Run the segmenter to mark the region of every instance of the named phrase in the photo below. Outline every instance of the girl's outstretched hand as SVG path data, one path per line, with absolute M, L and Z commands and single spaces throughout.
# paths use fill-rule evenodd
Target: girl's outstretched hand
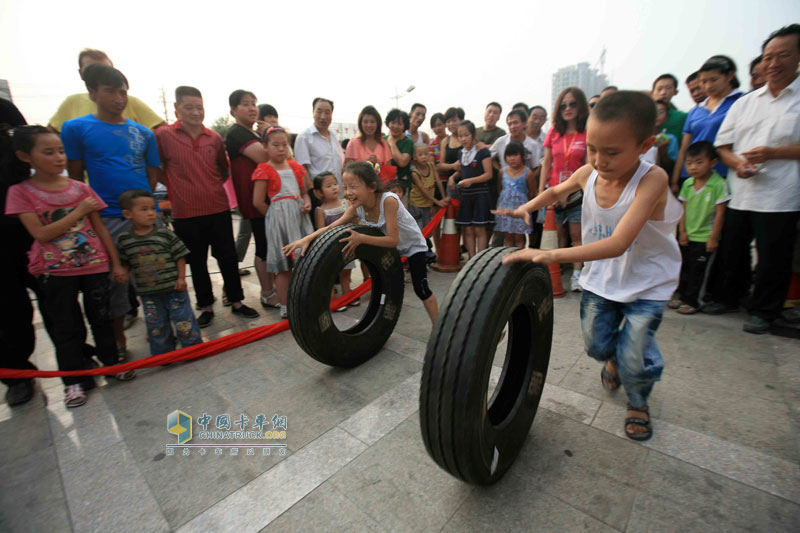
M 297 248 L 301 248 L 301 256 L 304 255 L 311 241 L 307 238 L 303 238 L 288 244 L 282 248 L 283 253 L 287 256 L 292 256 Z
M 364 238 L 365 236 L 361 233 L 350 230 L 348 236 L 340 240 L 339 242 L 346 242 L 347 244 L 343 247 L 342 252 L 345 258 L 346 258 L 354 254 L 357 247 L 364 242 Z
M 504 264 L 515 262 L 529 261 L 546 265 L 556 262 L 551 250 L 543 250 L 526 248 L 526 249 L 519 250 L 506 255 L 503 259 Z

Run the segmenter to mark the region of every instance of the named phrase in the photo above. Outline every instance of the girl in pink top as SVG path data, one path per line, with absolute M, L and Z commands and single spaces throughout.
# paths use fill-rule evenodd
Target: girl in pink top
M 113 281 L 127 282 L 127 274 L 120 262 L 112 239 L 98 212 L 108 206 L 88 185 L 62 176 L 67 161 L 60 137 L 41 126 L 26 126 L 14 129 L 14 143 L 18 158 L 31 165 L 35 172 L 30 178 L 9 188 L 5 208 L 6 215 L 16 215 L 35 240 L 29 252 L 29 271 L 37 280 L 40 296 L 39 304 L 55 349 L 59 369 L 65 371 L 85 369 L 84 350 L 86 330 L 78 299 L 78 291 L 83 293 L 84 310 L 95 340 L 97 356 L 104 365 L 114 365 L 119 361 L 109 308 L 110 296 L 109 262 Z M 64 377 L 66 407 L 76 407 L 85 403 L 84 377 Z M 123 381 L 134 379 L 134 370 L 111 376 Z
M 373 106 L 369 105 L 362 109 L 358 117 L 358 128 L 361 136 L 349 140 L 345 154 L 345 165 L 354 161 L 367 161 L 382 166 L 389 165 L 392 158 L 390 147 L 382 135 L 381 128 L 381 116 Z
M 547 187 L 553 187 L 565 181 L 578 169 L 586 163 L 586 124 L 589 114 L 589 109 L 586 97 L 582 90 L 576 87 L 569 87 L 561 92 L 556 102 L 554 126 L 548 132 L 544 142 L 545 154 L 542 166 L 542 173 L 539 183 L 539 194 Z M 559 202 L 556 207 L 559 247 L 563 248 L 567 246 L 569 236 L 573 246 L 581 246 L 581 204 L 582 192 L 578 192 Z M 583 264 L 575 261 L 571 282 L 572 291 L 580 291 L 578 281 Z

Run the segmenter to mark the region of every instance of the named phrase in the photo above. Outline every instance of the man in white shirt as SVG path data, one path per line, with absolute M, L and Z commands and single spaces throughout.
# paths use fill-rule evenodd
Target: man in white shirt
M 318 97 L 313 100 L 312 104 L 314 124 L 299 135 L 296 140 L 294 150 L 295 160 L 305 167 L 311 179 L 323 171 L 329 171 L 333 173 L 339 183 L 341 197 L 343 195 L 342 178 L 342 165 L 343 159 L 342 150 L 334 133 L 328 129 L 332 121 L 333 101 L 324 98 Z
M 728 180 L 732 196 L 726 215 L 720 252 L 722 260 L 718 269 L 712 294 L 714 302 L 703 307 L 705 312 L 717 314 L 737 309 L 739 299 L 747 295 L 751 278 L 749 248 L 752 238 L 756 240 L 758 257 L 753 294 L 746 305 L 749 315 L 743 330 L 753 333 L 764 333 L 781 311 L 790 283 L 792 254 L 800 215 L 800 78 L 797 71 L 800 64 L 800 24 L 792 24 L 772 33 L 763 46 L 763 60 L 767 77 L 767 85 L 744 96 L 733 104 L 720 127 L 715 142 L 723 162 L 729 167 Z

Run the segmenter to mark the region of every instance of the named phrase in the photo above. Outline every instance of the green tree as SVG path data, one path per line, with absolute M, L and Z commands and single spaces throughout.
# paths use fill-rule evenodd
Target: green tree
M 226 137 L 227 133 L 234 123 L 230 115 L 226 115 L 216 119 L 211 126 L 211 129 L 217 132 L 221 135 L 223 139 Z

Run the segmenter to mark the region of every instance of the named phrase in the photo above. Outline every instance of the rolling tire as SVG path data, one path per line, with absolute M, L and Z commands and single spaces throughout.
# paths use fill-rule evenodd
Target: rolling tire
M 547 267 L 529 262 L 519 262 L 503 265 L 502 258 L 516 248 L 503 247 L 487 249 L 476 255 L 462 270 L 451 286 L 440 311 L 427 346 L 420 387 L 420 419 L 422 436 L 428 453 L 440 467 L 459 479 L 471 484 L 488 485 L 500 479 L 516 458 L 530 430 L 543 390 L 549 361 L 553 328 L 553 302 L 551 281 Z M 508 344 L 500 380 L 487 402 L 490 375 L 497 345 L 506 324 L 508 324 Z
M 372 288 L 369 301 L 359 322 L 348 330 L 340 331 L 334 324 L 330 310 L 331 292 L 339 273 L 345 265 L 342 250 L 345 244 L 338 242 L 353 230 L 369 236 L 385 236 L 378 229 L 353 225 L 345 225 L 328 230 L 315 239 L 295 267 L 290 278 L 287 306 L 290 329 L 299 346 L 316 360 L 325 364 L 338 367 L 354 367 L 374 356 L 383 346 L 395 328 L 403 302 L 404 282 L 400 257 L 396 249 L 385 248 L 361 244 L 356 248 L 355 257 L 367 265 L 372 281 Z

